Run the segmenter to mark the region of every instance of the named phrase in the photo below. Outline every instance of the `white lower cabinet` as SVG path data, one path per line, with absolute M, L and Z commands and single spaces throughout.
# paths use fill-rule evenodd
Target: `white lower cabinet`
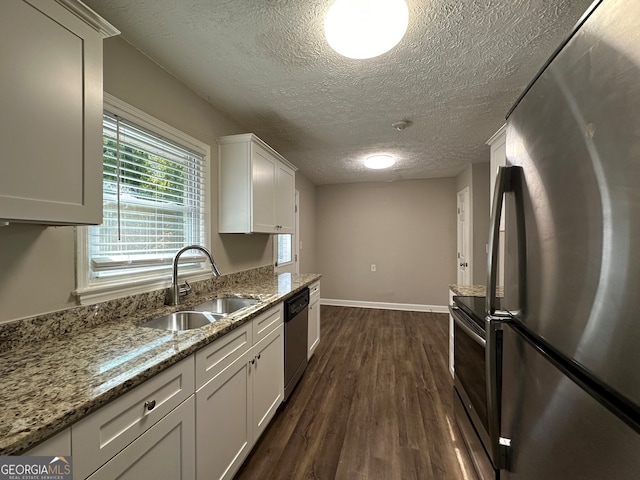
M 196 353 L 196 376 L 197 380 L 196 405 L 196 467 L 198 480 L 220 480 L 233 478 L 257 439 L 273 417 L 282 401 L 284 388 L 284 334 L 282 319 L 282 303 Z
M 454 321 L 453 316 L 449 312 L 449 370 L 452 377 L 455 378 L 454 355 Z M 453 300 L 454 292 L 451 290 L 449 290 L 449 306 L 453 305 Z
M 159 479 L 186 480 L 195 480 L 195 414 L 194 397 L 193 395 L 138 438 L 88 478 L 88 480 L 155 480 Z
M 194 371 L 194 358 L 190 356 L 153 377 L 134 389 L 118 398 L 75 424 L 71 428 L 74 479 L 86 478 L 143 435 L 175 409 L 194 393 L 195 388 Z
M 320 342 L 320 282 L 316 282 L 309 287 L 310 293 L 310 300 L 308 314 L 308 329 L 307 356 L 310 360 Z
M 283 304 L 279 304 L 213 342 L 76 423 L 68 430 L 30 450 L 29 454 L 73 455 L 74 479 L 107 480 L 153 480 L 157 479 L 186 480 L 212 480 L 231 479 L 275 414 L 283 399 L 284 391 L 284 341 Z
M 252 350 L 248 349 L 227 366 L 212 379 L 196 392 L 196 416 L 197 420 L 196 437 L 197 465 L 197 478 L 215 480 L 232 478 L 251 448 L 251 417 L 252 411 L 250 403 L 252 391 L 249 373 Z
M 252 348 L 253 355 L 250 372 L 250 377 L 252 384 L 252 419 L 253 441 L 257 440 L 275 414 L 284 397 L 284 327 L 281 322 L 276 328 Z

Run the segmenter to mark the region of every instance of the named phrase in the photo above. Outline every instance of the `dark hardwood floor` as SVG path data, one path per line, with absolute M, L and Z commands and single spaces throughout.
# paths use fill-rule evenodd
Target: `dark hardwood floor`
M 475 475 L 453 417 L 452 400 L 452 380 L 448 370 L 448 315 L 438 314 L 321 306 L 321 342 L 302 379 L 288 401 L 278 413 L 235 478 L 241 480 L 317 479 L 322 480 L 475 480 Z

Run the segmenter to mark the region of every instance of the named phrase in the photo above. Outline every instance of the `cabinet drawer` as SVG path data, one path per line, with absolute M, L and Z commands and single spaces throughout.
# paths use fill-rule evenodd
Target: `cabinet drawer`
M 281 302 L 279 305 L 271 309 L 260 315 L 253 320 L 253 344 L 257 343 L 283 322 L 283 305 Z
M 85 478 L 105 463 L 186 399 L 194 392 L 194 366 L 193 355 L 164 371 L 72 426 L 71 429 L 75 478 Z M 146 402 L 156 402 L 150 411 Z
M 196 390 L 200 388 L 231 364 L 238 358 L 244 354 L 253 345 L 252 334 L 252 322 L 248 322 L 240 327 L 228 333 L 211 344 L 196 352 L 195 359 Z
M 320 296 L 320 282 L 317 282 L 309 286 L 310 299 L 310 303 L 314 303 L 315 301 L 319 300 Z
M 112 459 L 90 476 L 87 480 L 153 480 L 162 479 L 189 480 L 195 478 L 195 413 L 194 400 L 193 396 L 171 412 Z M 79 478 L 74 474 L 74 479 Z

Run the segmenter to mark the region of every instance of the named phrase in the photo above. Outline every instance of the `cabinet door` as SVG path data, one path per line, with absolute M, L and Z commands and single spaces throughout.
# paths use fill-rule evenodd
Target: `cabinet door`
M 455 378 L 454 361 L 454 321 L 453 316 L 449 312 L 449 370 L 452 377 Z M 451 290 L 449 290 L 449 305 L 453 305 L 453 300 L 454 292 Z
M 310 299 L 308 317 L 308 340 L 307 345 L 308 349 L 307 354 L 309 360 L 319 344 L 320 340 L 320 282 L 316 282 L 309 286 Z
M 281 163 L 278 163 L 278 168 L 276 194 L 276 229 L 277 233 L 291 234 L 295 234 L 295 174 L 293 170 Z
M 7 163 L 0 177 L 0 219 L 51 224 L 100 224 L 102 218 L 102 35 L 57 2 L 40 0 L 0 2 L 0 57 L 2 61 L 2 74 L 0 78 L 0 102 L 4 119 L 0 133 L 3 158 Z
M 250 372 L 253 385 L 253 430 L 254 442 L 260 436 L 276 412 L 284 397 L 284 326 L 281 324 L 252 348 L 253 356 L 253 361 Z
M 194 400 L 192 396 L 161 420 L 88 478 L 92 480 L 154 480 L 161 479 L 184 480 L 195 480 L 195 427 Z
M 309 360 L 313 355 L 320 341 L 320 304 L 319 298 L 309 304 L 308 319 L 308 351 L 307 356 Z
M 197 462 L 197 477 L 201 480 L 212 480 L 231 479 L 249 452 L 252 444 L 251 414 L 250 401 L 252 394 L 249 371 L 250 367 L 249 360 L 253 358 L 251 349 L 250 349 L 196 392 L 196 415 L 197 419 L 196 436 Z
M 278 163 L 267 150 L 258 145 L 254 144 L 252 158 L 252 216 L 252 228 L 253 232 L 262 233 L 272 233 L 275 231 L 276 219 L 275 215 L 276 207 L 276 185 L 277 167 Z

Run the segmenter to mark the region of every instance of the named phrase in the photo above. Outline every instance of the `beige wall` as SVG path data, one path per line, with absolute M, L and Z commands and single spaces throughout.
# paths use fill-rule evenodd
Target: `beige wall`
M 324 185 L 316 187 L 317 205 L 317 271 L 322 274 L 322 298 L 356 301 L 432 305 L 442 306 L 447 304 L 448 285 L 455 282 L 456 228 L 456 183 L 454 178 L 413 180 L 384 183 L 367 183 Z M 371 272 L 371 264 L 376 264 L 377 272 Z
M 271 237 L 267 235 L 217 235 L 217 146 L 215 140 L 218 136 L 245 132 L 242 127 L 227 118 L 118 36 L 104 41 L 104 85 L 105 91 L 170 125 L 210 145 L 212 157 L 212 251 L 221 272 L 228 273 L 273 263 L 273 251 Z M 0 322 L 64 309 L 76 305 L 72 292 L 75 288 L 75 252 L 73 227 L 46 227 L 25 225 L 11 225 L 0 229 Z M 305 268 L 312 269 L 314 263 L 313 222 L 305 218 L 301 236 L 305 240 Z M 314 208 L 314 187 L 298 173 L 296 182 L 301 188 L 301 203 L 312 212 Z

